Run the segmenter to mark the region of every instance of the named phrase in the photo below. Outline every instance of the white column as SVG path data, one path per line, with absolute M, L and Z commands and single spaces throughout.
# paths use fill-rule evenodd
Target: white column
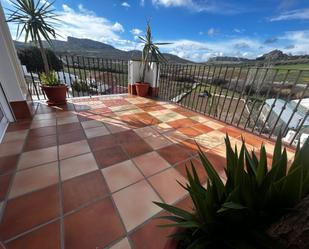
M 26 100 L 27 94 L 26 82 L 23 75 L 21 66 L 18 58 L 16 52 L 14 45 L 8 26 L 6 22 L 4 13 L 0 2 L 0 80 L 2 84 L 5 94 L 9 102 L 22 101 Z

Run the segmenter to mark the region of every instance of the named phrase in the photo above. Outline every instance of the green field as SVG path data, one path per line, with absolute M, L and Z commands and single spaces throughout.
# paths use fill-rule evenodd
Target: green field
M 303 70 L 309 70 L 309 64 L 295 64 L 291 65 L 277 65 L 273 68 L 280 69 L 288 69 Z

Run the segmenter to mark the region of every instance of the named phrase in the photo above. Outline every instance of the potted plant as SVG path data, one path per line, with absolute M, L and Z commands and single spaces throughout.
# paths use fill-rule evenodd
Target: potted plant
M 67 86 L 63 84 L 60 83 L 54 71 L 47 73 L 43 73 L 40 75 L 42 86 L 42 88 L 46 95 L 48 99 L 47 101 L 48 105 L 61 105 L 66 104 L 66 100 Z
M 52 42 L 51 37 L 55 39 L 56 37 L 56 32 L 53 26 L 52 20 L 53 21 L 57 20 L 56 17 L 55 11 L 52 7 L 53 2 L 42 0 L 10 0 L 11 5 L 14 9 L 8 11 L 10 12 L 9 17 L 7 21 L 15 23 L 18 25 L 17 33 L 17 37 L 21 36 L 24 31 L 25 35 L 25 44 L 29 39 L 39 48 L 42 58 L 44 66 L 44 74 L 41 75 L 44 81 L 42 87 L 47 96 L 52 96 L 52 98 L 48 101 L 50 104 L 55 103 L 66 103 L 63 99 L 63 95 L 66 90 L 66 87 L 58 82 L 57 78 L 54 72 L 50 72 L 50 69 L 47 57 L 46 52 L 43 45 L 43 38 L 52 47 Z M 55 94 L 61 94 L 56 98 Z
M 147 22 L 146 33 L 145 37 L 139 36 L 140 41 L 143 43 L 143 48 L 141 60 L 141 70 L 140 81 L 135 83 L 135 87 L 136 89 L 137 95 L 143 97 L 147 96 L 149 90 L 150 84 L 149 82 L 145 82 L 145 80 L 146 72 L 150 70 L 151 63 L 156 63 L 157 65 L 161 62 L 167 62 L 167 61 L 164 57 L 159 50 L 159 45 L 166 45 L 170 43 L 154 43 L 152 39 L 152 34 L 150 24 L 151 23 Z
M 202 184 L 193 164 L 190 171 L 187 167 L 188 184 L 181 186 L 188 191 L 193 204 L 193 211 L 186 211 L 175 206 L 157 202 L 154 203 L 170 213 L 162 219 L 166 219 L 170 222 L 164 226 L 178 228 L 172 236 L 174 239 L 168 248 L 178 248 L 243 249 L 248 248 L 252 249 L 281 248 L 277 240 L 270 236 L 267 229 L 275 222 L 288 212 L 294 209 L 309 193 L 309 138 L 301 149 L 298 145 L 293 163 L 288 164 L 286 148 L 282 150 L 281 135 L 277 139 L 274 151 L 271 168 L 267 164 L 267 154 L 263 144 L 259 153 L 249 152 L 243 142 L 240 152 L 233 148 L 227 135 L 226 140 L 226 182 L 223 182 L 205 155 L 200 151 L 199 156 L 208 176 L 206 187 Z M 303 226 L 305 230 L 308 225 Z

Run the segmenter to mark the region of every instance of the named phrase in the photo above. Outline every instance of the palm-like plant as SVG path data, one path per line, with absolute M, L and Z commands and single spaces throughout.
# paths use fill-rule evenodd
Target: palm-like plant
M 42 40 L 45 39 L 49 45 L 52 45 L 51 37 L 54 38 L 56 37 L 56 32 L 53 26 L 53 22 L 51 21 L 57 20 L 54 8 L 52 7 L 54 2 L 50 3 L 48 1 L 34 0 L 10 0 L 10 1 L 14 9 L 9 9 L 9 16 L 7 21 L 14 23 L 18 25 L 17 32 L 17 39 L 25 32 L 25 42 L 28 42 L 29 38 L 39 47 L 44 64 L 44 69 L 46 74 L 49 74 L 49 66 L 46 54 L 44 49 Z
M 142 60 L 141 59 L 143 69 L 142 72 L 141 78 L 141 82 L 145 82 L 145 76 L 146 70 L 149 70 L 151 61 L 152 62 L 158 63 L 162 62 L 166 63 L 167 61 L 164 57 L 160 51 L 158 46 L 163 45 L 167 45 L 171 43 L 157 43 L 153 42 L 152 34 L 150 24 L 151 23 L 147 22 L 146 33 L 145 37 L 139 36 L 141 43 L 143 43 Z

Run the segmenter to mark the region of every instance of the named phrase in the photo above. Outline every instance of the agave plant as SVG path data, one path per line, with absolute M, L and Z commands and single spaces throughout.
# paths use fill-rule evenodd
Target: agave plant
M 167 61 L 164 57 L 160 51 L 158 46 L 163 45 L 167 45 L 171 43 L 157 43 L 153 42 L 152 34 L 150 24 L 151 23 L 147 22 L 146 33 L 145 37 L 139 36 L 140 41 L 143 45 L 142 57 L 141 59 L 143 70 L 142 68 L 141 82 L 145 82 L 145 76 L 146 70 L 149 70 L 151 61 L 152 62 L 158 63 L 163 62 L 167 62 Z
M 207 187 L 202 186 L 193 164 L 192 173 L 187 169 L 188 182 L 186 186 L 182 185 L 188 192 L 193 202 L 193 211 L 189 212 L 171 205 L 156 202 L 156 204 L 172 214 L 163 218 L 173 222 L 163 226 L 170 226 L 179 228 L 172 236 L 186 244 L 184 248 L 276 248 L 276 244 L 267 235 L 265 231 L 273 222 L 278 220 L 281 216 L 295 207 L 309 192 L 309 140 L 301 147 L 297 147 L 294 161 L 289 165 L 285 147 L 282 151 L 281 136 L 277 139 L 273 155 L 272 165 L 268 169 L 267 160 L 267 154 L 263 144 L 258 155 L 254 152 L 250 153 L 243 142 L 240 151 L 233 150 L 228 135 L 225 140 L 226 146 L 226 183 L 223 182 L 205 155 L 200 151 L 200 158 L 208 176 Z
M 46 54 L 43 45 L 43 38 L 51 45 L 52 45 L 51 37 L 56 39 L 56 32 L 53 26 L 53 21 L 57 20 L 55 12 L 52 7 L 54 2 L 45 1 L 39 0 L 36 1 L 32 0 L 9 0 L 13 8 L 9 10 L 9 14 L 7 22 L 11 22 L 17 24 L 17 38 L 19 38 L 24 32 L 25 36 L 25 43 L 30 39 L 39 47 L 41 54 L 43 60 L 45 73 L 48 74 L 50 70 Z

